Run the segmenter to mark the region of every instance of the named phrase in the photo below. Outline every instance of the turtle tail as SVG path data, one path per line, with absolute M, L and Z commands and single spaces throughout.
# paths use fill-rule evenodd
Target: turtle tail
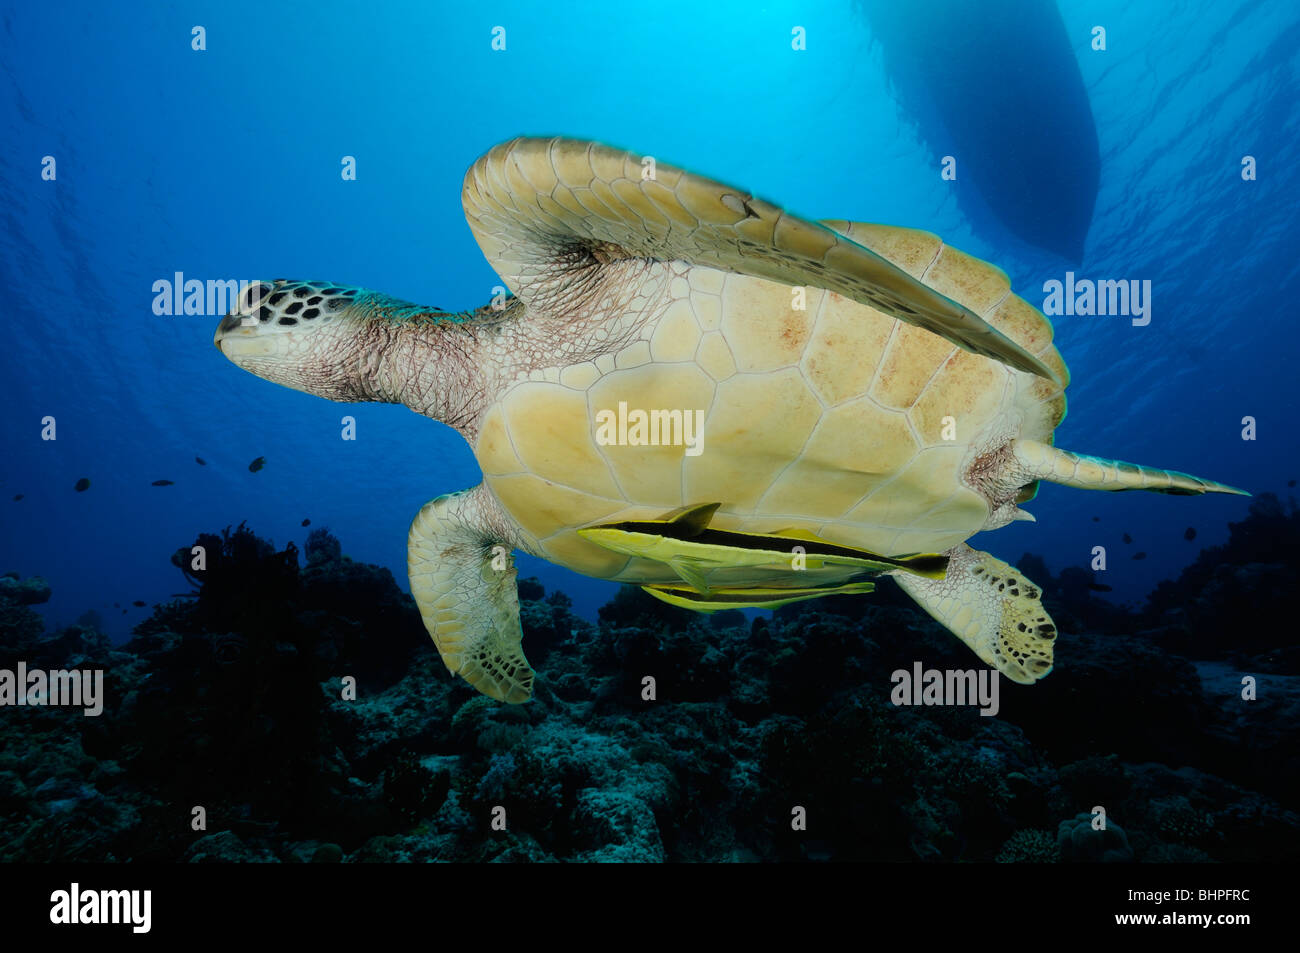
M 1181 495 L 1198 495 L 1208 493 L 1250 495 L 1247 491 L 1177 471 L 1154 468 L 1065 451 L 1037 441 L 1023 439 L 1013 442 L 1013 454 L 1019 476 L 1027 483 L 1038 480 L 1044 480 L 1081 489 L 1116 491 L 1143 490 Z

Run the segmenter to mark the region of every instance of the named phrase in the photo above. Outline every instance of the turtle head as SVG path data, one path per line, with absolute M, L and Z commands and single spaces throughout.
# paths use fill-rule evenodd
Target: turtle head
M 469 426 L 483 408 L 486 391 L 472 333 L 466 326 L 469 315 L 420 306 L 377 292 L 328 283 L 279 280 L 255 283 L 241 291 L 236 307 L 222 319 L 213 339 L 218 349 L 237 366 L 277 384 L 336 401 L 369 401 L 406 404 L 412 410 L 455 427 Z
M 384 399 L 374 392 L 374 378 L 385 340 L 383 330 L 372 318 L 366 302 L 374 293 L 325 282 L 279 281 L 254 282 L 242 290 L 236 307 L 221 320 L 214 337 L 214 344 L 232 362 L 251 373 L 281 385 L 334 400 L 347 401 Z

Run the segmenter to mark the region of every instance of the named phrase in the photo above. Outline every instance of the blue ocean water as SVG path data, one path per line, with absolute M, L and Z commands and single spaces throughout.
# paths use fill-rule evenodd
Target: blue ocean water
M 1294 235 L 1300 11 L 1287 2 L 1062 3 L 1058 6 L 1096 127 L 1100 169 L 1093 219 L 1077 263 L 1019 240 L 960 196 L 965 180 L 940 177 L 949 132 L 907 107 L 865 6 L 845 2 L 704 4 L 683 13 L 652 5 L 614 18 L 605 4 L 424 4 L 21 5 L 0 14 L 0 281 L 4 287 L 0 488 L 0 570 L 46 576 L 55 593 L 43 610 L 57 624 L 97 609 L 109 634 L 122 638 L 152 603 L 186 587 L 168 557 L 200 533 L 243 521 L 280 544 L 327 525 L 353 558 L 388 566 L 404 586 L 406 526 L 428 498 L 479 482 L 472 453 L 452 430 L 396 406 L 335 404 L 252 378 L 211 346 L 218 315 L 155 315 L 155 281 L 322 277 L 457 311 L 485 304 L 498 282 L 463 222 L 458 191 L 465 169 L 493 144 L 525 133 L 599 139 L 739 185 L 804 215 L 920 227 L 1005 269 L 1019 294 L 1041 306 L 1044 283 L 1066 277 L 1151 281 L 1151 323 L 1137 328 L 1126 316 L 1055 317 L 1058 347 L 1072 370 L 1069 416 L 1056 434 L 1059 447 L 1195 473 L 1251 490 L 1283 493 L 1297 476 L 1294 304 L 1300 285 Z M 1095 546 L 1107 547 L 1112 599 L 1136 600 L 1225 536 L 1247 500 L 1090 493 L 1046 485 L 1028 509 L 1039 519 L 977 538 L 976 544 L 1010 560 L 1033 550 L 1054 569 L 1088 564 Z M 519 571 L 564 589 L 589 616 L 613 588 L 522 556 Z M 1014 110 L 1033 84 L 1014 89 L 943 89 L 948 106 L 999 95 Z M 961 148 L 1008 156 L 1032 144 L 991 136 Z M 918 44 L 938 29 L 919 7 L 909 32 Z M 358 440 L 340 440 L 342 415 L 356 416 Z M 340 177 L 342 157 L 356 157 L 356 181 Z M 1242 179 L 1243 156 L 1255 157 L 1257 178 Z M 1095 26 L 1106 28 L 1106 50 L 1091 49 Z M 206 50 L 191 49 L 194 26 L 205 28 Z M 1008 36 L 1002 58 L 1034 38 Z M 56 419 L 57 440 L 42 440 L 45 417 Z M 1244 417 L 1256 420 L 1257 439 L 1242 440 Z M 491 48 L 496 26 L 505 27 L 506 50 Z M 803 27 L 807 49 L 791 49 L 794 28 Z M 56 161 L 53 182 L 41 176 L 47 155 Z

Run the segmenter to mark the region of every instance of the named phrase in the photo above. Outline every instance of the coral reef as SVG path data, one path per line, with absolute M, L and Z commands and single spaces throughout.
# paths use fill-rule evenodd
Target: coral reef
M 568 598 L 526 578 L 519 586 L 526 649 L 539 671 L 536 698 L 524 707 L 495 704 L 449 676 L 424 632 L 418 611 L 387 570 L 351 561 L 327 530 L 313 530 L 303 552 L 277 548 L 243 526 L 202 536 L 172 560 L 194 587 L 194 596 L 160 604 L 124 645 L 113 645 L 88 623 L 47 634 L 32 607 L 50 597 L 41 580 L 0 576 L 0 667 L 89 668 L 104 671 L 104 714 L 41 705 L 8 709 L 0 726 L 0 860 L 251 862 L 799 860 L 1070 862 L 1295 860 L 1300 857 L 1300 817 L 1283 807 L 1299 793 L 1294 723 L 1300 698 L 1287 629 L 1260 623 L 1236 646 L 1208 630 L 1240 616 L 1242 592 L 1266 605 L 1284 595 L 1256 565 L 1292 567 L 1300 519 L 1262 497 L 1225 546 L 1206 551 L 1182 579 L 1161 586 L 1141 614 L 1108 605 L 1079 577 L 1021 560 L 1063 623 L 1055 673 L 1032 688 L 1001 682 L 998 716 L 983 718 L 975 707 L 898 707 L 890 702 L 890 674 L 921 660 L 930 668 L 975 669 L 970 652 L 885 583 L 873 595 L 799 604 L 750 621 L 735 611 L 699 617 L 625 587 L 591 623 L 573 615 Z M 1292 547 L 1267 541 L 1280 524 Z M 1093 828 L 1097 805 L 1107 812 L 1105 830 Z
M 1300 656 L 1269 622 L 1289 618 L 1293 582 L 1300 569 L 1300 554 L 1295 545 L 1300 536 L 1300 511 L 1293 497 L 1284 505 L 1275 494 L 1262 493 L 1251 501 L 1247 519 L 1229 524 L 1230 536 L 1226 544 L 1202 549 L 1194 563 L 1176 579 L 1160 583 L 1152 593 L 1142 615 L 1145 627 L 1163 627 L 1162 640 L 1171 650 L 1199 658 L 1240 658 L 1285 648 L 1288 663 L 1271 669 L 1283 674 L 1300 675 Z M 1242 624 L 1241 611 L 1248 606 L 1252 624 Z
M 1015 832 L 1003 846 L 995 859 L 1000 863 L 1048 863 L 1057 862 L 1060 858 L 1060 850 L 1056 838 L 1046 831 L 1035 829 L 1026 829 Z
M 1073 818 L 1061 821 L 1058 827 L 1057 846 L 1063 861 L 1075 862 L 1125 863 L 1133 860 L 1133 853 L 1124 830 L 1112 822 L 1106 822 L 1103 827 L 1091 814 L 1082 813 Z

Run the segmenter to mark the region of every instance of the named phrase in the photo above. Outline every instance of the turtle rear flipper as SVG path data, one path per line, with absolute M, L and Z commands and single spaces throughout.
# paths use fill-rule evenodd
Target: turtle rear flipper
M 426 504 L 413 520 L 408 540 L 408 568 L 412 594 L 445 665 L 481 692 L 502 702 L 521 703 L 531 698 L 534 673 L 523 653 L 515 568 L 508 546 L 503 554 L 497 550 L 501 535 L 494 532 L 491 515 L 499 505 L 483 484 L 471 489 L 439 497 Z
M 1054 381 L 1056 372 L 971 310 L 930 287 L 890 261 L 823 224 L 794 215 L 739 189 L 653 160 L 653 176 L 642 157 L 597 143 L 567 138 L 519 138 L 492 148 L 468 170 L 462 188 L 462 202 L 468 223 L 486 258 L 515 294 L 527 303 L 530 314 L 558 316 L 570 322 L 574 312 L 592 314 L 592 305 L 619 300 L 618 290 L 605 287 L 608 264 L 628 260 L 683 261 L 793 285 L 822 288 L 939 335 L 963 349 Z
M 1041 602 L 1041 590 L 1014 567 L 989 554 L 962 544 L 950 551 L 947 575 L 940 581 L 906 573 L 895 573 L 894 579 L 924 610 L 968 645 L 982 661 L 998 669 L 1005 677 L 1022 684 L 1031 684 L 1051 672 L 1056 628 Z

